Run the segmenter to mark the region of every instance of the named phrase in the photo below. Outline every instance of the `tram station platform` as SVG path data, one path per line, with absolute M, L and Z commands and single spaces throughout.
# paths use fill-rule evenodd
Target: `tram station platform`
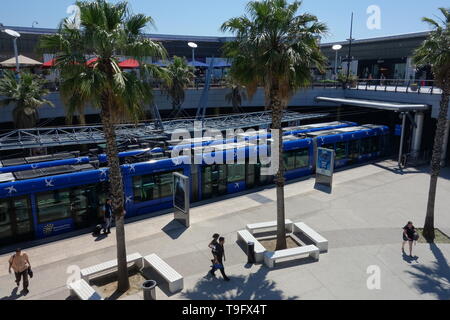
M 276 189 L 267 187 L 258 191 L 199 205 L 191 209 L 191 226 L 188 230 L 174 222 L 172 213 L 132 222 L 126 224 L 127 253 L 139 252 L 144 255 L 156 253 L 184 277 L 184 288 L 182 292 L 169 296 L 157 289 L 157 299 L 230 299 L 234 300 L 253 299 L 297 299 L 301 300 L 318 299 L 450 299 L 450 244 L 418 244 L 412 249 L 417 258 L 411 259 L 401 254 L 402 227 L 411 219 L 417 227 L 422 227 L 425 218 L 429 181 L 427 168 L 410 169 L 399 172 L 394 161 L 383 161 L 340 171 L 335 174 L 332 195 L 314 189 L 314 177 L 287 184 L 285 191 L 286 218 L 307 223 L 329 240 L 329 252 L 321 256 L 319 263 L 290 265 L 272 270 L 260 265 L 247 266 L 245 253 L 236 243 L 236 232 L 249 224 L 276 219 Z M 61 240 L 24 249 L 29 255 L 34 271 L 34 277 L 30 282 L 30 293 L 24 297 L 16 290 L 13 275 L 8 275 L 7 264 L 10 253 L 0 255 L 0 299 L 26 299 L 65 300 L 69 295 L 66 284 L 68 278 L 67 267 L 75 265 L 83 268 L 115 258 L 115 229 L 107 238 L 97 239 L 90 234 L 84 234 Z M 210 250 L 206 247 L 215 232 L 225 236 L 226 270 L 231 282 L 223 282 L 219 275 L 216 279 L 205 278 L 210 264 Z M 436 227 L 450 235 L 450 217 L 448 213 L 450 185 L 450 170 L 445 168 L 439 181 L 436 205 Z M 381 287 L 378 291 L 367 288 L 368 269 L 371 265 L 381 269 Z M 126 299 L 143 299 L 140 293 Z

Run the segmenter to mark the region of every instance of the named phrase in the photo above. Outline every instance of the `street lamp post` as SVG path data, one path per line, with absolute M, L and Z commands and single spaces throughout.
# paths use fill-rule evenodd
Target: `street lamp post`
M 340 44 L 336 45 L 333 45 L 332 48 L 335 52 L 335 70 L 334 72 L 335 76 L 335 80 L 337 79 L 338 61 L 338 51 L 342 49 L 342 45 L 338 45 Z
M 193 42 L 189 42 L 188 45 L 188 46 L 192 48 L 192 62 L 194 65 L 195 59 L 195 50 L 198 46 L 197 44 Z
M 16 64 L 16 70 L 18 76 L 19 74 L 20 68 L 19 61 L 17 43 L 17 39 L 21 36 L 20 33 L 10 29 L 5 29 L 4 32 L 13 37 L 13 41 L 14 49 Z

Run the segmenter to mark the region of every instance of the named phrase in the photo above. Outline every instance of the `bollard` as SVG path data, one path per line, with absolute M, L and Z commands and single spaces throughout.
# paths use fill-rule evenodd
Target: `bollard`
M 248 260 L 248 264 L 253 264 L 255 263 L 255 259 L 254 242 L 248 242 L 247 252 Z
M 153 280 L 147 280 L 142 284 L 143 294 L 144 300 L 156 300 L 156 290 L 157 282 Z

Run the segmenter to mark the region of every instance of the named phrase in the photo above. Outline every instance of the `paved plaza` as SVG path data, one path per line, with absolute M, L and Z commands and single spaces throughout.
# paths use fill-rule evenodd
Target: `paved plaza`
M 184 276 L 184 291 L 168 296 L 166 290 L 157 289 L 157 299 L 450 299 L 450 244 L 416 244 L 413 252 L 417 257 L 413 259 L 401 254 L 402 227 L 411 219 L 417 227 L 422 227 L 426 210 L 429 179 L 426 169 L 408 169 L 402 173 L 396 170 L 394 162 L 384 161 L 338 172 L 335 176 L 335 184 L 332 195 L 315 190 L 313 177 L 286 185 L 286 217 L 295 222 L 305 222 L 329 240 L 329 253 L 321 254 L 319 263 L 306 259 L 281 264 L 271 270 L 261 265 L 247 265 L 246 255 L 236 242 L 236 232 L 244 228 L 246 224 L 276 220 L 276 189 L 268 188 L 191 208 L 191 227 L 187 230 L 174 221 L 172 213 L 126 224 L 127 254 L 138 252 L 144 256 L 153 253 L 157 254 Z M 90 233 L 26 249 L 30 257 L 35 276 L 31 279 L 30 292 L 25 298 L 15 288 L 13 276 L 8 274 L 8 254 L 0 255 L 0 299 L 68 299 L 69 293 L 66 287 L 68 267 L 74 265 L 83 268 L 116 258 L 114 228 L 110 237 L 96 239 Z M 232 281 L 224 282 L 218 272 L 217 280 L 206 276 L 210 263 L 210 250 L 206 247 L 215 231 L 226 237 L 226 270 Z M 450 169 L 445 169 L 439 182 L 436 209 L 436 226 L 450 235 Z M 381 272 L 381 290 L 369 290 L 367 285 L 369 266 L 377 266 Z M 142 299 L 141 293 L 127 299 Z

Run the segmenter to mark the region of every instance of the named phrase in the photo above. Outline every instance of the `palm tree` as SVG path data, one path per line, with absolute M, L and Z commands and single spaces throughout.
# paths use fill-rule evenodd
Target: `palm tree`
M 230 72 L 233 78 L 246 87 L 251 98 L 259 86 L 263 86 L 265 90 L 265 96 L 272 111 L 272 129 L 281 131 L 283 110 L 296 90 L 308 86 L 311 80 L 311 68 L 316 67 L 320 70 L 324 69 L 326 59 L 320 51 L 319 42 L 319 37 L 327 32 L 327 28 L 325 24 L 319 22 L 316 16 L 306 13 L 297 15 L 301 5 L 301 1 L 295 1 L 290 4 L 285 0 L 264 0 L 260 1 L 252 1 L 247 4 L 247 15 L 231 19 L 224 23 L 221 28 L 223 32 L 231 32 L 236 36 L 236 40 L 226 44 L 224 49 L 227 56 L 234 60 Z M 287 248 L 286 241 L 284 199 L 285 169 L 282 163 L 278 168 L 275 178 L 277 193 L 277 251 Z M 281 133 L 278 143 L 279 151 L 278 160 L 284 149 Z
M 40 45 L 41 49 L 50 51 L 56 55 L 56 67 L 61 71 L 61 92 L 63 96 L 79 95 L 80 101 L 89 103 L 100 110 L 104 133 L 106 141 L 106 151 L 108 158 L 110 191 L 112 196 L 116 226 L 117 255 L 118 263 L 118 292 L 126 292 L 129 288 L 129 283 L 126 256 L 124 221 L 125 212 L 124 207 L 123 185 L 116 141 L 115 125 L 121 119 L 127 117 L 136 121 L 142 114 L 143 106 L 152 100 L 152 89 L 149 78 L 158 74 L 159 70 L 156 66 L 146 64 L 142 61 L 148 57 L 165 58 L 166 52 L 161 45 L 152 41 L 144 36 L 143 31 L 148 24 L 153 24 L 152 18 L 141 14 L 132 14 L 129 9 L 128 3 L 124 2 L 110 3 L 105 0 L 77 1 L 76 5 L 80 8 L 80 28 L 73 27 L 72 21 L 64 20 L 56 34 L 42 37 Z M 141 69 L 139 73 L 122 71 L 118 65 L 118 54 L 132 57 L 140 62 Z M 86 56 L 95 57 L 87 66 Z
M 45 96 L 50 92 L 44 88 L 45 81 L 37 76 L 26 72 L 21 73 L 20 77 L 16 78 L 16 74 L 12 71 L 8 70 L 4 72 L 4 77 L 0 79 L 0 96 L 3 96 L 7 98 L 0 100 L 0 106 L 6 106 L 13 103 L 16 105 L 12 111 L 15 127 L 20 129 L 36 127 L 36 125 L 39 119 L 38 108 L 44 105 L 54 106 L 52 102 L 43 98 Z
M 168 65 L 167 70 L 169 81 L 163 84 L 163 89 L 167 95 L 172 101 L 172 113 L 170 117 L 174 117 L 175 118 L 179 116 L 181 112 L 181 107 L 184 102 L 185 98 L 185 90 L 191 85 L 193 80 L 195 77 L 194 72 L 194 68 L 188 65 L 187 60 L 184 58 L 175 56 L 172 63 Z
M 430 18 L 423 18 L 423 21 L 429 23 L 434 29 L 420 47 L 415 51 L 414 60 L 415 64 L 419 66 L 431 65 L 435 80 L 436 85 L 442 89 L 442 94 L 433 150 L 431 165 L 431 177 L 427 210 L 423 235 L 428 242 L 433 242 L 435 238 L 434 219 L 434 214 L 437 184 L 440 173 L 443 148 L 443 141 L 445 133 L 448 112 L 450 92 L 450 8 L 439 8 L 444 16 L 442 24 Z
M 241 108 L 242 102 L 243 99 L 247 99 L 246 95 L 244 91 L 245 88 L 236 81 L 231 76 L 227 76 L 225 79 L 225 84 L 228 89 L 230 89 L 230 92 L 225 95 L 225 100 L 229 103 L 231 103 L 233 108 L 233 112 L 237 113 L 241 113 L 243 112 Z

